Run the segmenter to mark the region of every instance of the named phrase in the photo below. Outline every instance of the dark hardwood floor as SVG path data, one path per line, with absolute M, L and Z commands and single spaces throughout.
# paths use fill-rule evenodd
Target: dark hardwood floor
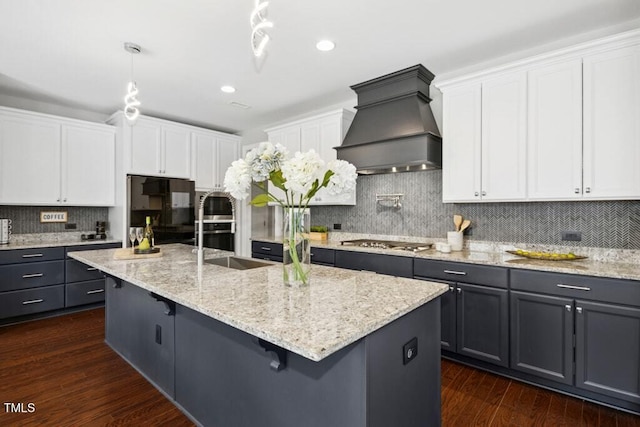
M 104 309 L 97 309 L 11 326 L 0 327 L 0 403 L 0 426 L 190 426 L 194 425 L 177 408 L 104 343 Z M 442 426 L 640 426 L 640 417 L 568 397 L 443 360 L 442 367 Z M 19 409 L 18 403 L 23 403 L 23 412 L 11 412 Z M 30 413 L 28 403 L 35 405 L 35 411 Z

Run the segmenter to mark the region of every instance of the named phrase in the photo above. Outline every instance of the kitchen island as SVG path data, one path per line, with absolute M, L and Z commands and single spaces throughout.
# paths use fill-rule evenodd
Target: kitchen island
M 106 341 L 198 423 L 204 425 L 263 426 L 411 426 L 440 425 L 440 310 L 438 297 L 449 288 L 441 284 L 313 265 L 311 285 L 302 288 L 288 287 L 282 284 L 281 264 L 275 264 L 248 270 L 236 270 L 207 263 L 199 270 L 191 246 L 166 244 L 159 259 L 114 260 L 114 249 L 69 255 L 108 274 L 106 309 Z M 229 254 L 212 251 L 205 258 L 221 257 Z

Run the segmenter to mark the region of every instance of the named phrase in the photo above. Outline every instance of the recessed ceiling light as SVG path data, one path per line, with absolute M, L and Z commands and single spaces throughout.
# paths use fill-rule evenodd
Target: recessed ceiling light
M 334 49 L 335 47 L 335 43 L 329 40 L 321 40 L 316 44 L 316 48 L 321 51 L 330 51 Z
M 233 93 L 237 90 L 232 86 L 228 85 L 225 85 L 220 88 L 221 91 L 227 93 Z

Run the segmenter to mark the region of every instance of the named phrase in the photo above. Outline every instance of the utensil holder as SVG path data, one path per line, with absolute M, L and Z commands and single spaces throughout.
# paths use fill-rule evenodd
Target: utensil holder
M 463 233 L 461 232 L 454 231 L 451 231 L 447 232 L 447 241 L 450 246 L 452 251 L 461 251 L 463 247 Z

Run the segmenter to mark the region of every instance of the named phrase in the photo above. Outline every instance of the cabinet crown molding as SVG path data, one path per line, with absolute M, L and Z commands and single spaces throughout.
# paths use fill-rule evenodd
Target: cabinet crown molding
M 487 78 L 520 70 L 526 71 L 533 66 L 545 65 L 567 60 L 581 58 L 586 55 L 593 54 L 608 50 L 617 49 L 629 46 L 640 45 L 640 29 L 623 32 L 609 36 L 604 37 L 543 53 L 489 68 L 448 79 L 440 79 L 436 78 L 433 83 L 438 89 L 444 92 L 451 88 L 459 85 L 475 83 Z
M 263 131 L 267 133 L 279 130 L 285 128 L 302 124 L 312 120 L 320 120 L 324 118 L 331 117 L 337 115 L 342 114 L 343 118 L 351 119 L 355 116 L 355 112 L 344 108 L 333 110 L 327 112 L 313 115 L 311 115 L 296 119 L 292 121 L 288 121 L 269 127 Z

